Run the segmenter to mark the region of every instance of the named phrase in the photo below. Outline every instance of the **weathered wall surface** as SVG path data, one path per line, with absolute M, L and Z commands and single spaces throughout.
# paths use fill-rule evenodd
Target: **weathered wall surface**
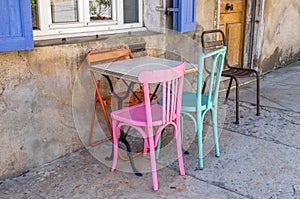
M 145 27 L 149 28 L 153 27 L 157 28 L 163 26 L 161 19 L 160 14 L 157 10 L 156 12 L 156 7 L 160 6 L 160 0 L 153 0 L 151 1 L 144 1 L 144 23 Z
M 0 97 L 0 111 L 1 115 L 0 120 L 0 180 L 21 173 L 30 168 L 53 160 L 63 155 L 74 151 L 82 146 L 78 138 L 74 127 L 71 109 L 72 86 L 78 67 L 78 63 L 82 58 L 83 49 L 76 48 L 72 50 L 68 47 L 56 46 L 58 47 L 50 47 L 36 48 L 31 51 L 25 51 L 2 53 L 0 55 L 0 86 L 1 90 Z
M 189 36 L 195 40 L 195 41 L 200 42 L 200 37 L 203 30 L 206 30 L 216 28 L 218 23 L 218 15 L 217 10 L 218 4 L 218 0 L 212 1 L 198 0 L 196 7 L 196 30 L 184 34 Z M 168 8 L 172 4 L 170 0 L 156 0 L 152 1 L 144 1 L 144 25 L 150 30 L 158 31 L 157 28 L 163 28 L 172 29 L 172 14 L 166 15 L 164 11 L 159 11 L 156 9 L 157 7 L 162 8 Z
M 211 1 L 199 0 L 201 1 L 197 1 L 196 12 L 196 30 L 193 36 L 193 37 L 200 45 L 201 39 L 201 33 L 205 30 L 207 30 L 217 28 L 218 20 L 218 15 L 217 8 L 218 4 L 217 1 Z
M 196 10 L 196 20 L 197 26 L 200 26 L 200 31 L 202 32 L 203 30 L 212 29 L 216 27 L 217 27 L 218 19 L 217 6 L 218 8 L 218 2 L 217 0 L 213 1 L 207 1 L 199 0 L 201 1 L 197 1 Z
M 271 0 L 267 0 L 264 2 L 263 19 L 263 29 L 260 31 L 263 31 L 260 59 L 259 60 L 259 66 L 263 72 L 267 72 L 276 67 L 283 66 L 296 60 L 300 58 L 300 0 L 289 0 L 285 1 Z

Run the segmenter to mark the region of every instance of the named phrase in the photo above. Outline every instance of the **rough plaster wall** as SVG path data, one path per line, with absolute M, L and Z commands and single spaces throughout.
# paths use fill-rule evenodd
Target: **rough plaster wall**
M 144 1 L 144 23 L 145 27 L 149 29 L 150 31 L 153 27 L 154 28 L 158 29 L 156 28 L 164 27 L 162 23 L 161 25 L 160 12 L 156 11 L 156 7 L 158 7 L 162 6 L 161 1 L 162 0 L 153 0 L 151 1 Z
M 251 36 L 251 21 L 255 19 L 252 18 L 254 18 L 252 12 L 253 1 L 252 0 L 248 0 L 246 4 L 245 17 L 245 31 L 244 38 L 245 36 L 244 45 L 244 49 L 243 64 L 245 68 L 250 68 L 251 66 L 251 59 L 249 56 L 252 50 L 252 46 L 251 41 L 253 36 Z
M 194 38 L 200 45 L 201 39 L 201 33 L 205 30 L 213 29 L 216 28 L 217 24 L 217 8 L 218 2 L 217 0 L 209 1 L 203 0 L 199 0 L 197 1 L 196 14 L 196 24 L 197 24 L 195 33 L 194 34 Z
M 264 23 L 264 31 L 262 48 L 260 62 L 261 60 L 261 68 L 263 72 L 268 71 L 276 67 L 285 65 L 300 58 L 300 0 L 288 0 L 284 1 L 272 0 L 268 0 L 270 1 L 265 1 L 263 21 Z
M 16 175 L 25 170 L 52 160 L 71 152 L 81 147 L 74 127 L 71 109 L 71 97 L 72 87 L 77 69 L 77 62 L 81 57 L 76 51 L 56 46 L 58 47 L 51 47 L 37 48 L 31 51 L 24 51 L 1 53 L 0 62 L 0 86 L 2 91 L 0 97 L 0 110 L 1 114 L 0 121 L 0 133 L 1 137 L 0 142 L 0 179 Z
M 196 10 L 196 30 L 185 34 L 186 35 L 191 37 L 200 44 L 199 42 L 201 41 L 200 37 L 203 30 L 213 29 L 213 28 L 217 27 L 217 19 L 218 21 L 217 10 L 218 0 L 210 1 L 203 0 L 199 0 L 197 1 Z M 155 7 L 162 7 L 168 4 L 165 0 L 155 0 L 153 1 L 144 1 L 144 21 L 145 27 L 149 29 L 150 30 L 158 31 L 157 28 L 165 28 L 166 26 L 166 19 L 167 17 L 171 18 L 171 15 L 167 16 L 162 12 L 157 11 Z M 166 0 L 169 1 L 171 0 Z

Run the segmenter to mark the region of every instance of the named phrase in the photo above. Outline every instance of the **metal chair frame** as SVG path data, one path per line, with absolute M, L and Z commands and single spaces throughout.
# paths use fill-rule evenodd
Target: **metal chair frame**
M 236 124 L 239 124 L 239 117 L 240 119 L 239 110 L 239 83 L 238 79 L 241 78 L 249 77 L 254 74 L 256 77 L 257 90 L 256 95 L 256 103 L 257 111 L 256 115 L 260 115 L 260 82 L 259 75 L 257 71 L 253 69 L 234 67 L 229 65 L 228 62 L 227 55 L 225 55 L 225 65 L 228 69 L 223 70 L 222 75 L 222 76 L 230 78 L 228 87 L 226 92 L 225 103 L 227 102 L 230 92 L 233 80 L 235 81 L 236 87 Z M 201 35 L 201 41 L 203 49 L 203 51 L 207 51 L 216 49 L 220 46 L 226 45 L 226 41 L 225 36 L 222 30 L 216 29 L 214 30 L 210 30 L 204 31 Z M 221 35 L 221 40 L 209 41 L 205 41 L 205 35 L 213 34 L 217 34 L 218 33 L 222 34 Z M 202 92 L 203 91 L 205 90 L 206 81 L 205 80 Z

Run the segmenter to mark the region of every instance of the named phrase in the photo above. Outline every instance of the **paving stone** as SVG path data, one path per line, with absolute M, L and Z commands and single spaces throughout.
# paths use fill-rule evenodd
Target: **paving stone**
M 0 186 L 0 194 L 1 198 L 66 198 L 157 198 L 207 198 L 245 198 L 233 192 L 225 190 L 187 175 L 181 177 L 178 172 L 168 168 L 165 168 L 158 171 L 160 189 L 156 193 L 152 189 L 152 182 L 151 173 L 145 173 L 142 177 L 138 177 L 131 173 L 127 173 L 119 171 L 111 173 L 109 168 L 98 162 L 91 154 L 86 151 L 81 151 L 58 160 L 50 164 L 31 171 L 25 175 L 3 182 Z
M 295 195 L 291 198 L 297 198 L 296 194 L 300 180 L 300 150 L 290 147 L 256 138 L 251 136 L 247 136 L 227 131 L 224 131 L 220 137 L 220 146 L 221 156 L 218 158 L 214 157 L 212 150 L 204 159 L 204 169 L 200 171 L 197 167 L 197 155 L 196 144 L 191 146 L 189 155 L 184 158 L 187 175 L 192 176 L 206 182 L 249 198 L 283 198 Z M 176 162 L 170 167 L 178 170 Z

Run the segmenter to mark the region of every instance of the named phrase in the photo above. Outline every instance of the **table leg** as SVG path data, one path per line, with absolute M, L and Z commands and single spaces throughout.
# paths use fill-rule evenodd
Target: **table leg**
M 133 159 L 133 155 L 132 154 L 130 145 L 126 139 L 126 136 L 128 132 L 130 129 L 128 129 L 126 133 L 122 130 L 121 129 L 121 134 L 119 140 L 121 142 L 126 146 L 127 152 L 128 157 L 133 171 L 134 171 L 135 175 L 139 176 L 143 176 L 142 175 L 137 169 L 135 166 Z M 134 83 L 132 81 L 129 85 L 127 84 L 126 84 L 128 88 L 127 89 L 126 93 L 124 96 L 120 96 L 114 91 L 112 83 L 110 79 L 107 75 L 104 75 L 104 76 L 107 80 L 111 91 L 114 97 L 117 99 L 118 103 L 118 109 L 120 109 L 122 108 L 123 100 L 125 100 L 129 95 L 132 87 Z M 106 158 L 108 160 L 112 160 L 113 154 L 113 147 L 112 150 L 111 156 Z

